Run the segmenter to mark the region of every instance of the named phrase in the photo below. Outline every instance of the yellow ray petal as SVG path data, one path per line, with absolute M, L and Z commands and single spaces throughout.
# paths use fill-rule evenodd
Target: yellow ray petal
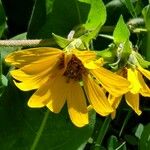
M 139 115 L 142 113 L 140 109 L 139 108 L 139 94 L 133 94 L 129 92 L 125 94 L 125 98 L 128 105 Z
M 80 51 L 76 49 L 74 50 L 73 51 L 73 52 L 77 57 L 78 58 L 83 62 L 87 63 L 88 62 L 92 60 L 95 60 L 96 56 L 96 53 L 93 51 Z
M 89 101 L 90 101 L 90 102 L 92 106 L 95 110 L 98 113 L 103 116 L 105 116 L 111 113 L 112 111 L 113 113 L 113 110 L 104 93 L 100 86 L 96 83 L 95 82 L 89 74 L 87 77 L 85 75 L 83 79 L 84 83 L 84 88 Z
M 130 68 L 128 69 L 127 70 L 127 77 L 129 82 L 130 80 L 131 86 L 130 92 L 134 94 L 139 93 L 141 86 L 141 85 L 138 78 L 138 71 L 135 69 Z
M 109 94 L 108 99 L 108 100 L 113 108 L 116 109 L 117 109 L 117 108 L 119 105 L 121 101 L 122 97 L 123 96 L 118 97 L 114 97 L 114 96 Z
M 19 70 L 15 70 L 11 71 L 11 73 L 12 77 L 19 81 L 20 81 L 22 82 L 18 82 L 14 81 L 15 85 L 20 89 L 24 91 L 27 91 L 39 88 L 41 86 L 47 81 L 48 81 L 49 77 L 50 76 L 45 74 L 47 73 L 42 72 L 36 75 L 29 75 L 22 71 L 23 70 L 17 69 Z
M 118 97 L 127 92 L 128 90 L 129 92 L 129 87 L 130 83 L 124 78 L 106 69 L 102 67 L 98 67 L 100 68 L 94 70 L 90 70 L 90 71 L 93 75 L 99 82 L 108 92 L 116 97 Z
M 139 66 L 138 69 L 144 76 L 150 80 L 150 71 L 147 70 Z
M 47 106 L 52 112 L 59 113 L 66 101 L 68 91 L 69 85 L 70 84 L 66 82 L 66 78 L 63 76 L 56 76 L 53 80 L 49 87 L 51 92 L 51 95 L 49 103 L 48 102 Z
M 138 78 L 141 85 L 140 93 L 141 95 L 146 97 L 150 97 L 150 89 L 146 84 L 141 74 L 140 73 L 139 71 L 138 73 Z
M 15 79 L 19 81 L 23 81 L 28 80 L 34 76 L 30 75 L 29 75 L 22 71 L 23 70 L 18 69 L 16 70 L 14 70 L 10 71 L 11 76 Z
M 40 87 L 31 97 L 28 102 L 28 106 L 30 107 L 37 108 L 35 107 L 39 108 L 42 107 L 46 105 L 50 99 L 51 91 L 50 93 L 49 88 L 50 82 L 46 82 L 48 83 L 42 84 L 44 85 Z
M 59 56 L 61 55 L 55 55 L 57 56 L 52 56 L 48 59 L 46 59 L 42 62 L 38 62 L 37 64 L 37 62 L 31 63 L 29 61 L 29 64 L 24 66 L 24 67 L 19 68 L 26 73 L 31 75 L 35 75 L 41 73 L 41 72 L 45 72 L 45 70 L 47 70 L 52 71 L 50 70 L 57 68 L 55 67 L 59 68 L 58 67 L 57 65 L 60 60 L 59 61 Z
M 81 127 L 86 126 L 84 125 L 88 124 L 88 115 L 86 101 L 83 91 L 81 87 L 78 82 L 77 82 L 74 81 L 69 83 L 69 90 L 67 96 L 67 102 L 69 115 L 72 121 L 76 126 Z
M 36 61 L 39 62 L 43 61 L 45 59 L 55 55 L 58 55 L 63 52 L 62 51 L 58 49 L 54 48 L 42 47 L 38 48 L 34 48 L 23 50 L 17 51 L 12 53 L 8 55 L 5 59 L 6 62 L 11 64 L 17 67 L 21 67 L 25 65 Z
M 114 119 L 116 115 L 116 110 L 120 103 L 122 98 L 122 96 L 118 97 L 114 97 L 113 95 L 109 94 L 108 99 L 108 100 L 113 108 L 114 108 L 114 112 L 111 113 L 111 118 Z
M 84 67 L 91 70 L 92 69 L 96 69 L 100 67 L 93 61 L 91 61 L 87 63 L 84 63 Z

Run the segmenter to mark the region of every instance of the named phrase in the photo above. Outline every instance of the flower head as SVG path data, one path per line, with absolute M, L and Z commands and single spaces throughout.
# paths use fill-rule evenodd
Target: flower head
M 139 99 L 140 94 L 145 97 L 150 97 L 150 89 L 145 82 L 143 76 L 150 80 L 150 71 L 147 70 L 143 68 L 139 65 L 135 67 L 126 68 L 122 69 L 122 73 L 121 71 L 122 76 L 126 77 L 131 84 L 130 89 L 125 95 L 125 99 L 128 105 L 139 115 L 142 113 L 139 107 L 140 101 L 140 97 Z M 122 97 L 123 96 L 117 97 L 115 97 L 111 95 L 109 95 L 109 98 L 108 98 L 113 108 L 116 109 L 121 101 Z M 112 115 L 112 118 L 116 117 L 115 116 L 115 111 Z
M 104 93 L 101 87 L 102 86 L 114 96 L 119 96 L 128 91 L 129 83 L 127 80 L 96 64 L 95 60 L 96 56 L 95 51 L 80 51 L 76 49 L 72 49 L 68 51 L 63 51 L 59 49 L 53 48 L 34 48 L 15 52 L 7 56 L 5 60 L 9 63 L 17 68 L 16 70 L 12 70 L 11 74 L 16 81 L 14 81 L 17 87 L 23 91 L 36 90 L 34 94 L 30 98 L 28 102 L 28 106 L 33 107 L 40 107 L 47 106 L 51 111 L 55 113 L 59 113 L 66 102 L 67 102 L 68 109 L 69 115 L 72 121 L 76 126 L 81 127 L 88 124 L 88 114 L 87 105 L 90 103 L 97 113 L 103 116 L 110 114 L 113 110 Z M 81 82 L 83 83 L 83 87 L 81 86 Z M 87 103 L 86 97 L 89 99 Z

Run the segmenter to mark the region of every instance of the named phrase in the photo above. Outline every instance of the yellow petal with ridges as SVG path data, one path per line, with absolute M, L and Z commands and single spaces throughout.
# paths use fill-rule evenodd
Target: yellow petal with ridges
M 130 80 L 131 86 L 130 92 L 134 94 L 141 92 L 140 91 L 141 85 L 138 78 L 138 71 L 135 69 L 130 68 L 128 69 L 127 70 L 127 78 L 129 82 Z
M 83 79 L 84 83 L 84 86 L 85 92 L 87 96 L 90 103 L 96 112 L 103 116 L 107 116 L 108 115 L 112 112 L 113 112 L 113 110 L 104 93 L 100 86 L 94 81 L 90 75 L 86 76 L 85 75 Z
M 27 74 L 21 70 L 19 69 L 15 70 L 10 71 L 11 76 L 15 79 L 19 81 L 23 81 L 28 80 L 33 77 L 34 76 L 32 76 L 28 74 Z
M 138 78 L 141 85 L 140 93 L 141 95 L 146 97 L 150 97 L 150 89 L 146 84 L 140 72 L 138 72 Z
M 92 60 L 95 60 L 96 58 L 96 53 L 93 51 L 87 51 L 83 50 L 85 51 L 80 51 L 76 49 L 72 50 L 72 51 L 77 57 L 78 58 L 83 62 L 87 63 Z
M 139 94 L 133 94 L 130 92 L 129 92 L 125 94 L 125 98 L 128 105 L 139 115 L 142 113 L 140 109 L 139 108 Z
M 41 86 L 47 81 L 48 81 L 49 77 L 48 75 L 44 74 L 44 72 L 39 73 L 41 74 L 33 75 L 29 75 L 22 71 L 23 70 L 17 69 L 19 70 L 15 70 L 11 71 L 11 73 L 12 77 L 19 81 L 20 81 L 22 82 L 18 82 L 14 81 L 15 84 L 20 90 L 27 91 L 39 88 Z
M 149 71 L 145 69 L 140 66 L 139 65 L 138 69 L 144 76 L 150 80 L 150 71 Z
M 42 107 L 46 105 L 50 99 L 50 94 L 51 94 L 49 90 L 49 84 L 51 83 L 48 82 L 44 84 L 42 84 L 44 85 L 40 87 L 30 98 L 28 102 L 28 106 L 34 108 L 38 108 Z
M 121 101 L 122 97 L 123 96 L 117 97 L 114 96 L 110 94 L 109 93 L 108 100 L 113 108 L 116 109 L 117 109 L 117 108 L 119 105 Z
M 58 69 L 58 64 L 60 56 L 61 55 L 55 55 L 57 56 L 52 56 L 48 59 L 46 59 L 42 62 L 38 62 L 37 64 L 37 62 L 31 63 L 29 61 L 29 64 L 22 67 L 20 69 L 26 73 L 30 75 L 35 75 L 41 73 L 46 71 L 44 70 L 50 71 L 54 68 L 55 70 L 56 66 Z
M 88 124 L 88 115 L 86 101 L 83 91 L 81 87 L 78 82 L 72 81 L 74 82 L 70 81 L 69 86 L 69 90 L 67 96 L 67 102 L 69 115 L 72 121 L 76 126 L 81 127 L 86 126 L 84 125 Z
M 6 56 L 5 61 L 8 63 L 17 67 L 21 67 L 28 64 L 36 61 L 37 62 L 41 62 L 46 59 L 52 56 L 61 54 L 63 52 L 60 50 L 55 48 L 41 47 L 39 48 L 34 48 L 23 50 L 17 51 L 10 54 Z
M 105 89 L 111 94 L 116 97 L 119 97 L 120 96 L 128 91 L 129 91 L 129 87 L 130 83 L 124 78 L 102 67 L 98 67 L 100 68 L 94 70 L 90 70 L 90 71 L 92 74 Z
M 91 61 L 87 63 L 84 63 L 84 67 L 88 69 L 95 69 L 99 68 L 98 65 L 96 65 L 94 61 Z
M 50 96 L 49 102 L 46 106 L 53 112 L 55 113 L 59 113 L 61 110 L 66 101 L 67 95 L 69 88 L 69 83 L 65 82 L 67 81 L 65 77 L 60 75 L 58 77 L 58 75 L 54 77 L 55 78 L 51 80 L 53 80 L 49 86 L 50 92 L 51 90 L 51 98 Z
M 110 103 L 114 110 L 115 111 L 111 113 L 111 118 L 114 119 L 116 115 L 116 110 L 120 103 L 122 98 L 122 96 L 118 97 L 114 97 L 113 95 L 109 94 L 108 99 L 108 100 Z

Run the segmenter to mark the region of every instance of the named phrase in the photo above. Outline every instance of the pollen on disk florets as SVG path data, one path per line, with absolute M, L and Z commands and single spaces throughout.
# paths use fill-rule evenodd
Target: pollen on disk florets
M 83 64 L 82 64 L 81 60 L 79 60 L 73 53 L 68 63 L 67 64 L 67 65 L 63 74 L 67 79 L 69 81 L 71 79 L 72 79 L 76 81 L 81 81 L 82 79 L 82 75 L 86 73 L 87 71 Z M 60 59 L 59 68 L 61 69 L 65 67 L 65 63 L 64 58 L 66 56 L 62 55 L 62 57 Z

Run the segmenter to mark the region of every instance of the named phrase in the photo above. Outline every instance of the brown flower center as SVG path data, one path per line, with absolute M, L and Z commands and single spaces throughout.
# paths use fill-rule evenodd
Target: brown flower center
M 82 79 L 82 75 L 86 73 L 87 72 L 86 68 L 85 68 L 80 60 L 73 54 L 69 62 L 68 63 L 64 73 L 63 74 L 66 78 L 67 76 L 68 82 L 71 78 L 72 79 L 76 81 L 81 81 Z M 62 68 L 66 65 L 64 65 L 64 61 L 61 60 L 64 59 L 64 55 L 63 58 L 62 57 L 59 65 L 60 68 Z

